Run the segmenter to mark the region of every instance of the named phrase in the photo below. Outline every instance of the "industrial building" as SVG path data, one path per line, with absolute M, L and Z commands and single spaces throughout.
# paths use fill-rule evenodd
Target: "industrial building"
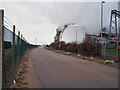
M 79 44 L 84 40 L 85 36 L 85 28 L 80 26 L 76 24 L 72 24 L 74 23 L 70 24 L 66 24 L 62 26 L 59 26 L 56 30 L 56 34 L 54 38 L 54 42 L 58 42 L 65 41 L 67 43 L 73 42 L 77 42 L 77 44 Z
M 62 39 L 64 41 L 67 43 L 72 42 L 77 42 L 77 44 L 78 44 L 82 43 L 85 37 L 85 29 L 80 27 L 79 25 L 75 26 L 70 26 L 67 28 L 66 29 L 63 34 Z

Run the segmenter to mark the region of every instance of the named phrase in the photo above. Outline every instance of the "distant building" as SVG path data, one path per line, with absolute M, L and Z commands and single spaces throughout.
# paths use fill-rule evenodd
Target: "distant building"
M 101 43 L 101 33 L 97 34 L 99 35 L 87 34 L 85 34 L 85 38 L 87 36 L 93 37 L 91 38 L 95 38 L 97 43 Z M 103 42 L 107 41 L 106 40 L 107 37 L 108 39 L 108 34 L 109 34 L 108 30 L 105 28 L 103 28 L 102 37 L 103 35 Z
M 66 43 L 77 42 L 77 44 L 78 44 L 82 43 L 85 37 L 85 32 L 84 28 L 82 28 L 79 26 L 70 26 L 66 28 L 64 32 L 62 37 L 62 41 L 65 41 Z

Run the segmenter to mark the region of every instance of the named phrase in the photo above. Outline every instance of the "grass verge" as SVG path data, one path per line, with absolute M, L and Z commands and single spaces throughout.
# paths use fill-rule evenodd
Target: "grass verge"
M 70 53 L 72 52 L 68 53 L 61 50 L 56 50 L 48 48 L 45 48 L 45 49 L 58 53 L 65 55 L 71 56 L 77 58 L 90 61 L 95 62 L 106 65 L 118 68 L 119 66 L 119 64 L 120 62 L 117 62 L 110 64 L 109 63 L 107 64 L 104 63 L 106 59 L 104 59 L 100 56 L 98 56 L 91 58 L 93 57 L 83 56 L 78 56 L 78 54 L 74 53 Z M 114 61 L 116 61 L 115 59 Z

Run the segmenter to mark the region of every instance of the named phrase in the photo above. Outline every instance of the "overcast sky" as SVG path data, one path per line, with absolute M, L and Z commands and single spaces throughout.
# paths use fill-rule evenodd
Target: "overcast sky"
M 49 44 L 54 41 L 54 37 L 56 33 L 56 29 L 59 25 L 69 23 L 74 23 L 78 24 L 83 27 L 85 27 L 86 34 L 87 33 L 96 34 L 100 32 L 100 2 L 3 2 L 0 4 L 0 8 L 4 9 L 5 11 L 5 15 L 12 23 L 16 25 L 17 29 L 20 30 L 23 35 L 26 39 L 28 41 L 33 44 L 35 43 L 35 37 L 37 40 L 37 44 Z M 104 5 L 104 27 L 107 27 L 108 30 L 109 28 L 110 13 L 112 9 L 118 9 L 118 2 L 106 2 Z

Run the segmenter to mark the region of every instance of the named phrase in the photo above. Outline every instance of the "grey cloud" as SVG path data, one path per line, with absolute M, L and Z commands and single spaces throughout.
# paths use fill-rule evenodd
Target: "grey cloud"
M 1 7 L 5 9 L 5 13 L 10 20 L 14 23 L 21 28 L 21 32 L 23 32 L 23 36 L 24 34 L 27 40 L 33 43 L 34 43 L 34 38 L 30 38 L 32 37 L 36 37 L 40 45 L 41 42 L 46 43 L 51 43 L 53 40 L 55 33 L 56 30 L 55 30 L 59 25 L 69 23 L 76 23 L 80 25 L 80 26 L 84 26 L 86 30 L 86 32 L 95 34 L 96 33 L 100 32 L 100 2 L 89 2 L 91 3 L 85 2 L 64 2 L 54 3 L 56 2 L 50 3 L 50 2 L 45 3 L 37 2 L 39 3 L 32 2 L 30 3 L 3 3 Z M 104 26 L 108 28 L 109 28 L 110 11 L 113 9 L 117 9 L 117 2 L 108 2 L 104 4 Z M 29 33 L 30 32 L 32 33 Z
M 86 28 L 88 33 L 90 32 L 93 33 L 98 33 L 100 29 L 100 11 L 101 13 L 100 6 L 100 2 L 96 3 L 98 2 L 89 2 L 91 3 L 85 2 L 83 3 L 79 2 L 81 3 L 76 2 L 72 3 L 74 2 L 64 3 L 66 2 L 62 3 L 64 2 L 60 3 L 52 3 L 49 7 L 49 4 L 47 7 L 43 8 L 42 14 L 45 16 L 49 17 L 53 24 L 54 23 L 58 25 L 68 23 L 73 23 L 71 22 L 75 23 L 80 24 L 80 25 L 85 27 Z M 110 13 L 111 10 L 113 9 L 117 9 L 117 2 L 108 2 L 104 4 L 104 25 L 105 27 L 109 27 Z

